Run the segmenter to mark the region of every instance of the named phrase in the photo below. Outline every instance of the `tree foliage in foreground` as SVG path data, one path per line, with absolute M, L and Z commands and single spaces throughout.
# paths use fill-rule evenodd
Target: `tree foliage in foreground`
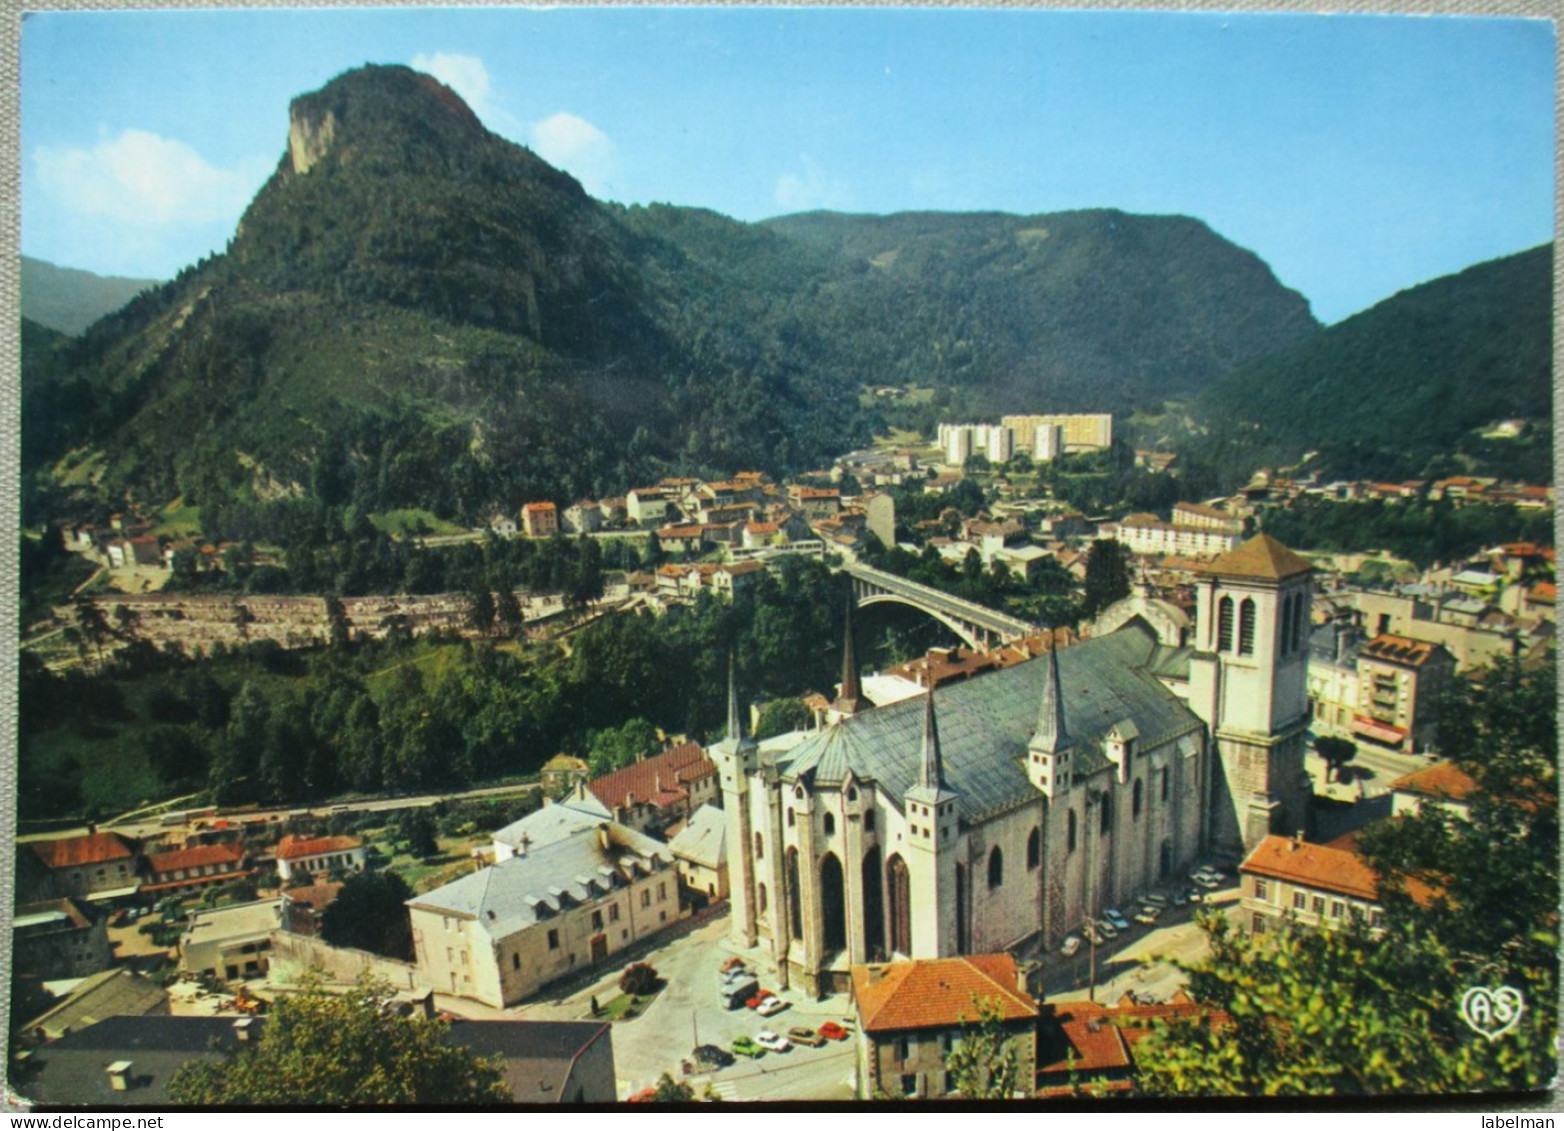
M 1542 1090 L 1556 1073 L 1559 884 L 1554 665 L 1531 671 L 1511 661 L 1458 688 L 1445 703 L 1444 733 L 1458 766 L 1477 782 L 1466 820 L 1435 806 L 1366 831 L 1359 843 L 1379 877 L 1386 930 L 1374 938 L 1362 923 L 1323 933 L 1295 929 L 1255 936 L 1239 933 L 1218 916 L 1204 920 L 1213 953 L 1189 971 L 1191 996 L 1227 1018 L 1214 1026 L 1191 1020 L 1169 1025 L 1136 1048 L 1142 1089 L 1155 1094 L 1212 1095 L 1364 1094 Z M 1513 1029 L 1490 1037 L 1467 1025 L 1460 1006 L 1468 989 L 1519 990 L 1525 1006 Z
M 976 1012 L 976 1021 L 963 1021 L 961 1041 L 946 1058 L 946 1067 L 950 1074 L 954 1091 L 965 1099 L 1009 1099 L 1015 1094 L 1019 1073 L 1019 1065 L 1015 1050 L 1010 1043 L 1010 1035 L 1004 1028 L 998 1000 L 993 998 L 980 999 L 974 994 L 973 1002 Z
M 513 1102 L 500 1061 L 480 1058 L 464 1048 L 448 1043 L 444 1023 L 419 1016 L 404 1017 L 388 1011 L 389 987 L 366 980 L 339 996 L 315 984 L 296 996 L 281 998 L 267 1019 L 261 1040 L 220 1060 L 193 1060 L 180 1067 L 169 1081 L 169 1095 L 176 1103 L 203 1106 L 258 1105 L 367 1106 L 421 1104 L 445 1106 Z

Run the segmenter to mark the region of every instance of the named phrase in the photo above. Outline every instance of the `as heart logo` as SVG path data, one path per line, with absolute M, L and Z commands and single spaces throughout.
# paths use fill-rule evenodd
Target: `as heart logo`
M 1522 993 L 1512 987 L 1503 986 L 1497 988 L 1475 987 L 1468 989 L 1463 996 L 1460 1007 L 1463 1018 L 1471 1028 L 1492 1041 L 1514 1028 L 1520 1018 L 1524 1005 Z

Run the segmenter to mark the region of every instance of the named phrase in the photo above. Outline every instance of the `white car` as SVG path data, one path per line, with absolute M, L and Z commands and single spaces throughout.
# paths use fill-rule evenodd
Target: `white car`
M 1102 918 L 1113 925 L 1117 930 L 1122 932 L 1130 929 L 1129 922 L 1117 908 L 1109 908 L 1102 913 Z
M 1102 939 L 1111 940 L 1118 938 L 1119 931 L 1112 923 L 1105 919 L 1099 921 L 1095 924 L 1095 928 Z
M 1221 881 L 1218 876 L 1214 876 L 1208 873 L 1197 874 L 1194 878 L 1194 883 L 1200 887 L 1209 890 L 1215 890 L 1221 886 Z
M 1152 905 L 1147 905 L 1141 909 L 1140 913 L 1135 916 L 1135 921 L 1147 925 L 1152 925 L 1156 923 L 1162 913 L 1162 908 Z
M 791 1043 L 786 1037 L 769 1030 L 763 1030 L 755 1036 L 756 1043 L 768 1050 L 779 1052 L 787 1051 L 792 1047 Z
M 1070 935 L 1064 940 L 1060 950 L 1061 955 L 1065 957 L 1070 957 L 1078 952 L 1082 944 L 1081 938 L 1075 935 Z
M 756 1013 L 762 1016 L 771 1016 L 788 1008 L 790 1003 L 779 997 L 774 996 L 766 998 L 757 1008 Z

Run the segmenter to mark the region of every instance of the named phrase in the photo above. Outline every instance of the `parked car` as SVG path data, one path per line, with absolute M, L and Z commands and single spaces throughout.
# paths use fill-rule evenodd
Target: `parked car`
M 1168 897 L 1160 893 L 1154 892 L 1142 897 L 1141 903 L 1151 906 L 1165 907 L 1169 905 L 1169 901 Z
M 750 972 L 743 958 L 735 955 L 728 958 L 720 967 L 719 973 L 726 975 L 735 971 L 746 973 Z
M 1130 928 L 1129 922 L 1117 908 L 1108 908 L 1102 914 L 1102 918 L 1113 925 L 1115 929 L 1121 932 L 1127 932 Z
M 791 1049 L 791 1042 L 786 1038 L 771 1030 L 763 1030 L 755 1036 L 755 1042 L 764 1048 L 772 1051 L 783 1052 Z
M 733 1041 L 732 1052 L 736 1055 L 755 1059 L 763 1056 L 766 1050 L 748 1036 L 740 1036 Z
M 1205 896 L 1201 889 L 1197 888 L 1191 888 L 1185 895 L 1186 900 L 1190 903 L 1200 903 L 1205 901 Z
M 1209 890 L 1215 890 L 1221 886 L 1221 879 L 1207 874 L 1202 874 L 1195 877 L 1194 882 L 1198 887 Z
M 735 1057 L 726 1050 L 714 1045 L 707 1044 L 696 1047 L 692 1053 L 692 1059 L 697 1066 L 710 1070 L 714 1070 L 728 1067 L 735 1063 Z
M 1081 938 L 1075 935 L 1069 935 L 1063 942 L 1060 949 L 1060 953 L 1065 957 L 1070 957 L 1078 952 L 1082 944 Z
M 1105 936 L 1097 929 L 1095 924 L 1088 923 L 1083 926 L 1082 935 L 1086 941 L 1095 946 L 1103 945 L 1107 941 Z
M 732 1010 L 744 1005 L 761 990 L 757 981 L 753 976 L 739 975 L 725 980 L 719 985 L 719 998 L 727 1009 Z
M 758 1014 L 764 1016 L 771 1016 L 788 1008 L 790 1003 L 785 1000 L 775 996 L 766 996 L 755 1009 Z
M 1155 924 L 1162 914 L 1162 908 L 1155 906 L 1149 905 L 1141 909 L 1140 913 L 1135 916 L 1135 920 L 1140 923 L 1147 925 L 1151 925 Z
M 844 1027 L 833 1021 L 828 1021 L 819 1026 L 817 1031 L 820 1036 L 830 1040 L 840 1041 L 846 1040 L 849 1034 Z
M 757 1010 L 763 1002 L 775 996 L 772 991 L 765 989 L 761 989 L 745 1001 L 747 1009 Z
M 800 1026 L 790 1027 L 787 1033 L 787 1037 L 796 1044 L 811 1047 L 819 1047 L 825 1044 L 825 1038 L 811 1028 Z

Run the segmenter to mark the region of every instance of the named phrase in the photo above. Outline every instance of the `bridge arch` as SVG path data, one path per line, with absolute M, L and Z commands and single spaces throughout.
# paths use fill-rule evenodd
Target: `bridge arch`
M 986 649 L 988 645 L 985 639 L 980 639 L 971 627 L 954 618 L 937 611 L 914 599 L 895 594 L 879 593 L 857 598 L 857 607 L 862 608 L 878 604 L 898 604 L 912 608 L 939 622 L 956 634 L 969 647 L 975 649 Z

